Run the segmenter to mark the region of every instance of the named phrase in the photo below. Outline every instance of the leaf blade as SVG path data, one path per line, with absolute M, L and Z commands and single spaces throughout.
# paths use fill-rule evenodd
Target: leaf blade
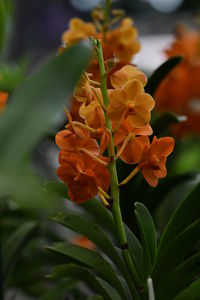
M 117 294 L 111 287 L 106 289 L 104 287 L 99 279 L 92 275 L 92 273 L 88 270 L 87 269 L 75 264 L 70 264 L 66 265 L 59 265 L 54 268 L 52 273 L 49 277 L 56 278 L 65 277 L 65 276 L 76 279 L 76 280 L 80 280 L 86 283 L 96 291 L 104 296 L 105 299 L 110 299 L 108 300 L 116 299 L 111 297 L 115 296 L 117 300 L 118 299 L 120 300 L 120 298 Z
M 83 69 L 85 68 L 89 58 L 90 53 L 88 47 L 84 43 L 70 47 L 63 55 L 54 58 L 42 66 L 42 68 L 24 82 L 24 84 L 13 94 L 11 102 L 2 116 L 0 120 L 0 153 L 1 163 L 5 165 L 11 165 L 20 163 L 23 159 L 29 155 L 34 146 L 38 143 L 45 133 L 55 122 L 55 115 L 63 110 L 62 106 L 64 106 L 66 97 L 70 97 Z
M 71 257 L 84 264 L 96 271 L 106 280 L 116 288 L 116 289 L 123 299 L 127 299 L 127 296 L 123 287 L 120 281 L 115 272 L 109 263 L 99 254 L 95 252 L 85 248 L 67 243 L 57 243 L 52 246 L 47 246 L 47 250 L 49 250 L 56 253 L 60 253 L 62 255 Z
M 157 243 L 156 232 L 153 220 L 149 212 L 145 206 L 141 203 L 137 202 L 135 204 L 135 213 L 141 236 L 144 254 L 146 273 L 147 276 L 151 274 L 151 271 L 155 261 L 157 252 Z
M 171 58 L 170 58 L 165 62 L 157 69 L 154 72 L 148 80 L 148 82 L 145 88 L 145 91 L 153 96 L 157 88 L 162 81 L 171 70 L 182 61 L 183 57 L 181 56 L 176 56 Z

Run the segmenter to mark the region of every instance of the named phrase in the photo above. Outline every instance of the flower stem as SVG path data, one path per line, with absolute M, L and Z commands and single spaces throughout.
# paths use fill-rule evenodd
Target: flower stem
M 140 170 L 140 168 L 136 167 L 123 181 L 119 184 L 119 186 L 126 185 L 124 184 L 128 183 L 128 181 L 130 181 Z
M 124 260 L 131 275 L 137 286 L 140 286 L 140 281 L 131 258 L 130 252 L 126 236 L 121 214 L 120 205 L 119 192 L 118 179 L 116 167 L 116 163 L 114 147 L 113 139 L 112 134 L 112 125 L 110 121 L 107 117 L 105 112 L 106 126 L 110 132 L 111 140 L 108 149 L 108 153 L 111 159 L 110 158 L 111 163 L 109 165 L 109 169 L 111 180 L 111 196 L 113 200 L 112 212 L 116 224 L 119 241 L 121 248 Z M 100 73 L 101 79 L 101 90 L 105 106 L 107 107 L 109 103 L 109 99 L 108 95 L 106 79 L 107 79 L 107 75 L 105 69 L 104 61 L 102 52 L 101 41 L 97 39 L 96 44 L 97 51 L 96 51 L 99 64 Z

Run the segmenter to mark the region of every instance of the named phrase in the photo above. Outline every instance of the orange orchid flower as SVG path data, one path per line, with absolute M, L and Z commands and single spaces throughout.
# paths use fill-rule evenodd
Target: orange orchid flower
M 111 83 L 114 88 L 122 88 L 124 84 L 133 79 L 135 79 L 139 80 L 142 84 L 144 86 L 145 86 L 147 82 L 147 78 L 144 73 L 139 70 L 135 67 L 131 65 L 126 65 L 111 75 Z
M 134 79 L 127 82 L 122 88 L 123 89 L 118 89 L 110 91 L 110 101 L 107 110 L 107 114 L 108 118 L 112 121 L 120 122 L 129 115 L 133 126 L 138 128 L 146 126 L 150 120 L 150 112 L 153 108 L 155 103 L 152 97 L 148 94 L 144 92 L 143 86 L 141 82 L 135 79 Z
M 84 154 L 73 154 L 69 157 L 65 156 L 62 160 L 62 163 L 57 170 L 57 174 L 60 179 L 68 185 L 68 193 L 71 200 L 77 203 L 81 203 L 85 202 L 98 194 L 98 187 L 102 188 L 106 193 L 110 184 L 110 178 L 109 174 L 108 169 Z
M 145 144 L 148 143 L 148 139 L 147 135 L 151 135 L 153 133 L 152 129 L 149 124 L 142 128 L 137 128 L 133 127 L 129 117 L 123 121 L 120 127 L 119 127 L 114 135 L 114 145 L 117 146 L 118 156 L 125 162 L 129 164 L 137 164 L 140 159 L 142 155 L 143 149 Z
M 85 22 L 82 20 L 78 18 L 72 18 L 69 24 L 69 29 L 64 32 L 62 36 L 62 42 L 65 44 L 73 44 L 79 41 L 90 37 L 91 36 L 96 37 L 96 33 L 97 34 L 95 26 L 90 22 Z
M 101 92 L 99 88 L 94 88 L 96 89 L 92 89 L 95 91 L 94 96 L 94 100 L 88 105 L 86 105 L 86 103 L 82 104 L 79 111 L 80 116 L 83 118 L 86 124 L 87 125 L 96 130 L 96 133 L 92 134 L 93 138 L 100 139 L 100 153 L 104 152 L 108 144 L 110 139 L 110 135 L 107 129 L 106 128 L 105 119 L 105 115 L 103 110 L 101 104 L 103 105 L 103 100 Z
M 0 111 L 4 110 L 5 108 L 8 97 L 8 93 L 6 92 L 0 92 Z
M 78 83 L 74 91 L 73 95 L 76 100 L 80 102 L 86 102 L 84 103 L 89 104 L 94 98 L 94 97 L 89 81 L 89 79 L 87 74 L 85 74 L 81 76 L 81 78 Z
M 136 54 L 140 49 L 140 44 L 137 40 L 137 37 L 138 33 L 136 29 L 133 25 L 133 22 L 131 18 L 124 18 L 121 23 L 120 26 L 110 32 L 107 33 L 106 40 L 107 44 L 110 45 L 113 54 L 114 54 L 118 57 L 120 61 L 123 61 L 127 63 L 130 62 L 134 54 Z
M 167 157 L 170 155 L 174 148 L 174 139 L 170 137 L 165 137 L 158 139 L 154 136 L 151 146 L 149 141 L 147 144 L 146 142 L 143 152 L 142 156 L 138 164 L 138 168 L 142 170 L 141 171 L 144 177 L 149 184 L 149 185 L 153 187 L 157 186 L 158 182 L 158 179 L 161 178 L 165 177 L 167 173 L 166 166 L 165 167 Z
M 81 131 L 83 135 L 81 137 L 75 133 L 67 129 L 61 131 L 56 134 L 56 143 L 61 150 L 62 150 L 63 155 L 65 154 L 66 156 L 71 154 L 72 153 L 76 152 L 77 153 L 81 151 L 83 149 L 85 149 L 93 155 L 98 157 L 100 154 L 99 148 L 97 143 L 96 140 L 91 138 L 88 131 L 83 129 L 79 128 L 79 131 Z
M 197 125 L 200 123 L 200 55 L 199 47 L 200 41 L 200 35 L 198 31 L 190 30 L 187 28 L 182 26 L 178 28 L 176 38 L 170 47 L 165 52 L 168 58 L 179 55 L 183 55 L 183 59 L 181 63 L 175 67 L 163 81 L 158 88 L 155 95 L 157 105 L 156 108 L 159 111 L 163 111 L 170 110 L 180 115 L 184 115 L 187 117 L 187 121 L 173 126 L 173 132 L 181 136 L 193 133 L 200 134 L 200 126 Z

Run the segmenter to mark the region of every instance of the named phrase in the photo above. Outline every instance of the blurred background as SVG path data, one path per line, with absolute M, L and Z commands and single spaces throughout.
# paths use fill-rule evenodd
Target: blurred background
M 83 18 L 85 20 L 90 20 L 90 10 L 100 3 L 100 0 L 57 0 L 56 2 L 52 0 L 46 0 L 42 2 L 38 0 L 17 0 L 12 3 L 12 25 L 11 23 L 12 33 L 10 39 L 10 46 L 6 54 L 15 60 L 20 58 L 24 55 L 30 57 L 34 61 L 46 54 L 57 48 L 60 43 L 60 37 L 63 31 L 67 29 L 68 25 L 69 19 L 74 16 Z M 159 65 L 164 59 L 162 51 L 169 43 L 172 39 L 172 35 L 178 22 L 183 22 L 189 26 L 196 27 L 195 20 L 197 18 L 200 6 L 200 2 L 196 0 L 124 0 L 122 1 L 115 1 L 115 6 L 124 9 L 128 16 L 132 17 L 139 32 L 139 38 L 142 44 L 142 52 L 135 58 L 137 63 L 144 68 L 151 70 Z

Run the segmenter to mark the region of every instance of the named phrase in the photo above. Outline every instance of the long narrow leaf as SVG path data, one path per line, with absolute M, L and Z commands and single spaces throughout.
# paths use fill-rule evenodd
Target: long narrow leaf
M 170 220 L 161 238 L 158 249 L 158 255 L 159 257 L 166 248 L 171 241 L 182 231 L 195 221 L 200 218 L 200 203 L 199 199 L 200 191 L 200 183 L 198 183 L 186 196 L 184 199 L 177 208 Z
M 149 79 L 145 89 L 146 92 L 151 94 L 153 96 L 157 88 L 162 81 L 173 68 L 181 62 L 183 58 L 181 56 L 177 56 L 169 59 L 165 62 L 153 73 Z
M 63 225 L 68 228 L 82 235 L 87 237 L 90 240 L 109 257 L 123 274 L 126 270 L 121 258 L 119 254 L 113 244 L 101 228 L 94 223 L 89 220 L 85 217 L 66 212 L 68 213 L 61 213 L 54 217 L 52 219 L 56 222 Z
M 88 249 L 79 246 L 66 243 L 57 243 L 52 246 L 47 246 L 47 249 L 51 251 L 56 253 L 60 253 L 63 256 L 71 257 L 91 268 L 97 272 L 115 288 L 117 289 L 122 298 L 123 299 L 127 299 L 127 296 L 123 287 L 120 281 L 115 272 L 109 263 L 101 256 L 97 253 Z
M 9 105 L 0 119 L 0 156 L 1 164 L 6 166 L 15 164 L 20 162 L 29 155 L 34 146 L 36 145 L 48 130 L 52 127 L 55 122 L 55 118 L 60 111 L 61 113 L 68 97 L 68 100 L 73 91 L 74 87 L 78 80 L 89 59 L 90 52 L 89 51 L 88 45 L 82 43 L 69 48 L 64 54 L 58 57 L 55 57 L 48 62 L 38 71 L 24 82 L 24 83 L 13 95 Z
M 60 282 L 58 283 L 52 288 L 45 293 L 39 300 L 62 300 L 66 299 L 66 296 L 68 292 L 77 286 L 77 281 L 76 281 L 73 279 L 68 279 L 66 280 L 60 280 Z
M 199 219 L 185 229 L 180 233 L 178 234 L 176 238 L 172 240 L 159 257 L 157 257 L 156 264 L 155 264 L 152 276 L 154 280 L 155 286 L 156 287 L 158 287 L 162 280 L 166 275 L 168 273 L 187 259 L 192 252 L 192 250 L 198 242 L 200 238 L 199 234 L 200 230 L 200 219 Z
M 107 210 L 105 208 L 97 199 L 94 198 L 89 201 L 81 205 L 81 207 L 88 219 L 92 220 L 96 224 L 100 227 L 106 230 L 111 236 L 113 240 L 117 242 L 117 236 L 115 224 L 112 217 L 111 213 Z M 142 273 L 144 267 L 143 252 L 142 248 L 139 242 L 132 231 L 124 224 L 126 234 L 131 254 L 138 276 L 144 284 L 144 279 Z M 67 187 L 61 183 L 50 182 L 45 185 L 48 190 L 56 192 L 60 196 L 67 197 Z
M 166 274 L 166 275 L 163 279 L 161 284 L 158 288 L 157 290 L 157 294 L 159 299 L 168 300 L 170 300 L 187 287 L 187 285 L 200 275 L 200 252 L 199 252 L 188 259 L 181 264 L 171 272 Z
M 8 239 L 3 246 L 2 252 L 3 258 L 3 276 L 5 282 L 9 276 L 11 270 L 16 262 L 20 252 L 21 248 L 29 239 L 37 227 L 37 223 L 33 221 L 30 221 L 23 224 L 18 228 L 16 230 Z
M 116 292 L 111 286 L 107 284 L 105 289 L 104 284 L 103 286 L 103 281 L 97 278 L 89 271 L 87 269 L 75 264 L 70 264 L 68 265 L 60 265 L 54 268 L 54 269 L 51 275 L 52 278 L 58 278 L 69 277 L 87 283 L 89 287 L 93 289 L 98 293 L 99 293 L 106 299 L 110 300 L 114 299 L 119 300 L 121 299 Z
M 141 203 L 136 202 L 135 205 L 135 213 L 140 232 L 142 243 L 144 254 L 145 265 L 146 273 L 147 276 L 151 274 L 151 271 L 155 261 L 157 249 L 157 243 L 156 232 L 153 220 L 149 212 L 145 206 Z
M 192 283 L 191 282 L 190 286 L 183 291 L 172 300 L 199 300 L 200 290 L 200 278 L 198 279 Z

